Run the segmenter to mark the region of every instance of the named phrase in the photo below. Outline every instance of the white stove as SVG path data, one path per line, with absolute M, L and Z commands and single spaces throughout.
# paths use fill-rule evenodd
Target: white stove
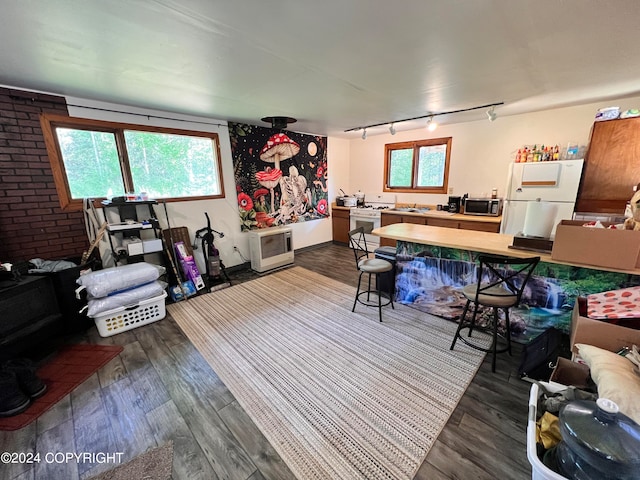
M 364 227 L 366 243 L 370 250 L 373 250 L 379 246 L 379 237 L 371 234 L 371 230 L 381 227 L 381 211 L 395 206 L 396 198 L 396 194 L 382 194 L 365 195 L 365 202 L 364 206 L 358 207 L 352 207 L 350 210 L 350 230 L 360 227 Z

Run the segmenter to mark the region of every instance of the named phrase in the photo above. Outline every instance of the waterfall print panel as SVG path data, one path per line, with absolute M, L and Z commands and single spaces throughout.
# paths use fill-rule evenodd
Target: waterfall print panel
M 640 285 L 640 276 L 580 267 L 541 262 L 537 267 L 524 292 L 520 307 L 510 309 L 510 317 L 512 340 L 526 344 L 546 329 L 553 326 L 569 334 L 571 326 L 571 314 L 577 297 L 602 292 Z M 478 252 L 399 241 L 397 247 L 396 301 L 409 305 L 422 311 L 455 321 L 460 319 L 466 300 L 460 291 L 463 286 L 477 282 Z M 478 314 L 481 324 L 489 324 L 493 310 L 481 306 Z M 504 332 L 504 317 L 500 310 L 500 329 Z
M 246 231 L 324 218 L 328 217 L 327 154 L 327 137 L 317 136 L 258 126 L 228 122 L 239 214 L 241 221 L 241 230 Z

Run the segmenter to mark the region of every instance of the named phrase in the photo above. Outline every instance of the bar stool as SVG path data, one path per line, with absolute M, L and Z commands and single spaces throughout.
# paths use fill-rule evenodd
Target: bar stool
M 467 300 L 454 337 L 450 350 L 453 350 L 458 339 L 475 349 L 492 353 L 492 372 L 495 372 L 497 353 L 508 352 L 511 356 L 511 339 L 509 313 L 509 308 L 517 306 L 520 301 L 526 285 L 541 257 L 518 258 L 486 255 L 480 255 L 477 273 L 477 283 L 464 286 L 461 292 Z M 487 327 L 480 327 L 475 324 L 479 305 L 493 308 L 492 324 Z M 492 342 L 488 348 L 474 343 L 471 339 L 474 328 L 486 332 L 490 330 Z M 506 327 L 506 344 L 498 349 L 498 312 L 500 308 L 504 310 Z M 475 303 L 471 321 L 465 320 L 471 302 Z M 467 339 L 461 334 L 461 330 L 468 329 Z
M 349 232 L 350 245 L 354 252 L 357 267 L 360 272 L 358 282 L 357 290 L 352 312 L 354 312 L 358 302 L 366 306 L 378 308 L 380 322 L 382 322 L 382 307 L 390 304 L 393 309 L 394 307 L 392 298 L 394 285 L 391 283 L 389 287 L 389 292 L 384 292 L 380 290 L 380 274 L 388 272 L 393 269 L 393 265 L 389 261 L 377 258 L 370 258 L 370 253 L 367 247 L 364 231 L 364 227 L 359 227 Z M 368 283 L 367 290 L 360 291 L 362 278 L 363 274 L 368 274 Z M 376 278 L 376 289 L 371 289 L 371 278 L 374 274 Z M 371 295 L 377 296 L 377 301 L 371 299 Z

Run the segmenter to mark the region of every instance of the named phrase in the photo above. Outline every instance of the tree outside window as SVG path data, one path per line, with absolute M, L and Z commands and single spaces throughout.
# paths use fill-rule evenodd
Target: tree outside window
M 150 198 L 158 199 L 187 200 L 224 197 L 223 182 L 217 134 L 108 122 L 47 114 L 42 114 L 41 123 L 62 208 L 66 210 L 82 209 L 82 199 L 87 198 L 97 199 L 123 195 L 128 192 L 146 192 Z
M 385 178 L 384 191 L 393 192 L 420 193 L 447 193 L 448 185 L 448 175 L 452 137 L 433 139 L 409 142 L 402 142 L 385 145 Z

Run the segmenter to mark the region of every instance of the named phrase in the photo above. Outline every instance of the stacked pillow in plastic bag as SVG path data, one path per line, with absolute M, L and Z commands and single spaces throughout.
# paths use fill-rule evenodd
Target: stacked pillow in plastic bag
M 144 300 L 150 299 L 162 295 L 167 286 L 165 282 L 159 281 L 158 278 L 165 273 L 164 267 L 142 262 L 95 271 L 81 276 L 75 282 L 81 286 L 76 290 L 76 295 L 79 299 L 81 291 L 86 290 L 87 294 L 87 315 L 93 318 L 112 310 L 120 308 L 133 306 Z

